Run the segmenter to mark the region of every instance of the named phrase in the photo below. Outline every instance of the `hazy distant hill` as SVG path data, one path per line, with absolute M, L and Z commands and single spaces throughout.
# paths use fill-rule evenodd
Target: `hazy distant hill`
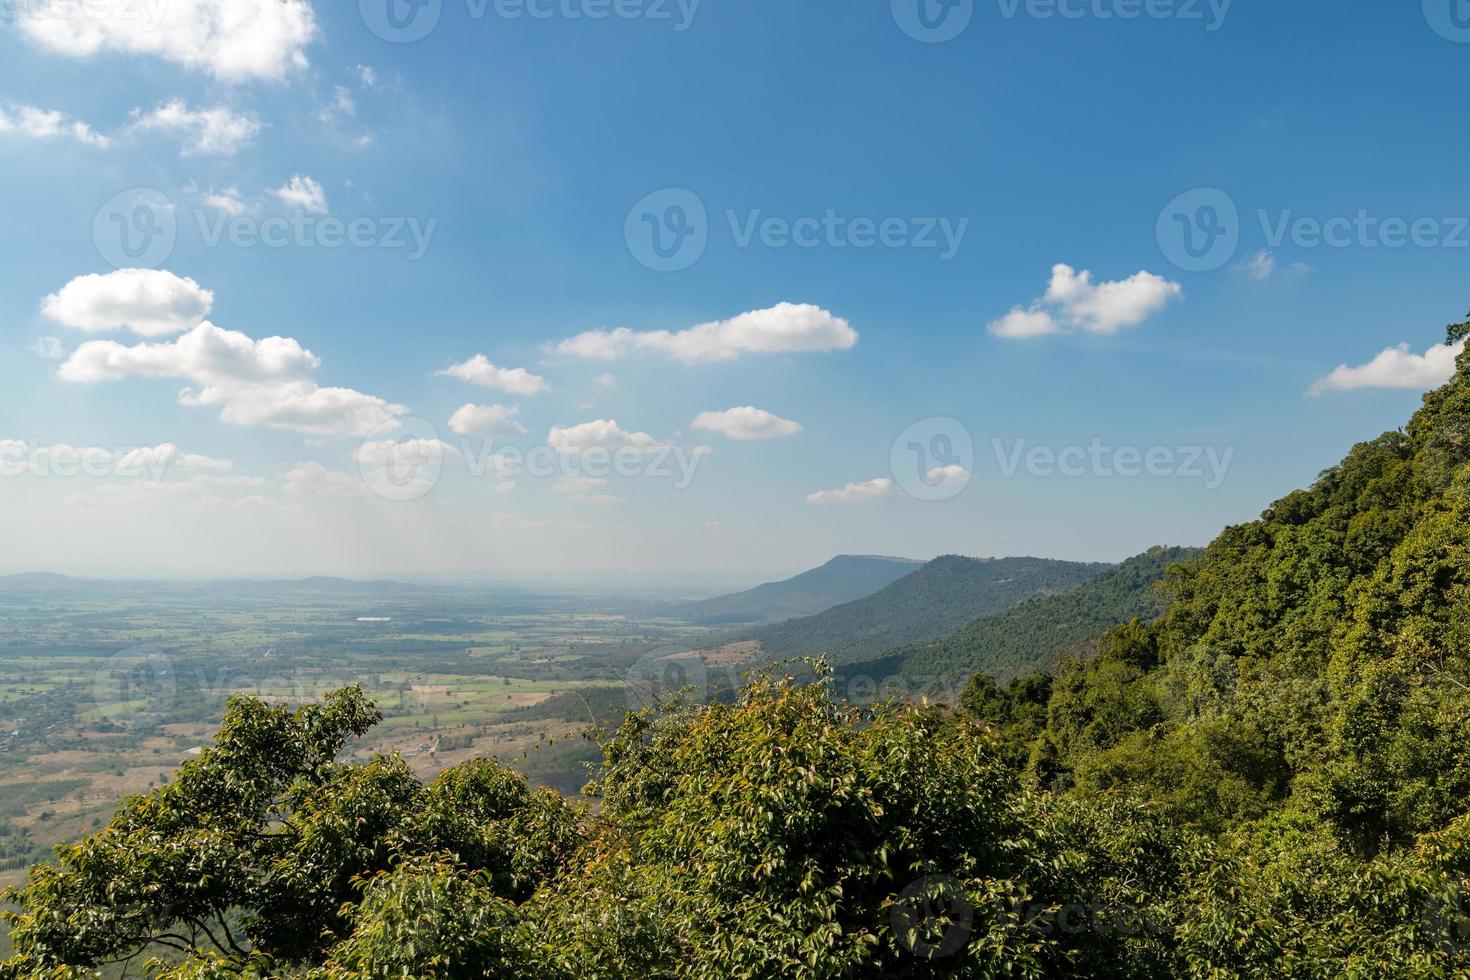
M 1137 619 L 1151 621 L 1164 613 L 1169 599 L 1159 586 L 1169 566 L 1195 557 L 1199 549 L 1155 547 L 1089 580 L 1075 591 L 1032 600 L 977 620 L 944 637 L 892 652 L 894 671 L 912 677 L 953 677 L 961 679 L 982 671 L 1004 680 L 1016 675 L 1047 667 L 1058 654 L 1085 653 L 1088 643 L 1115 626 Z
M 840 555 L 823 565 L 786 580 L 764 584 L 746 591 L 682 605 L 675 610 L 676 615 L 702 624 L 723 624 L 776 622 L 816 614 L 837 605 L 870 595 L 920 567 L 922 562 L 911 559 L 876 556 Z
M 980 559 L 947 555 L 933 560 L 875 593 L 815 615 L 740 633 L 740 639 L 758 639 L 765 654 L 779 656 L 826 655 L 836 662 L 865 658 L 897 646 L 937 639 L 978 618 L 1037 597 L 1070 591 L 1113 566 L 1099 563 L 1081 563 L 1031 558 Z
M 70 591 L 108 591 L 133 592 L 142 590 L 150 592 L 207 589 L 235 594 L 257 592 L 325 593 L 340 594 L 388 594 L 409 591 L 433 591 L 434 587 L 419 586 L 390 581 L 361 581 L 323 576 L 291 580 L 264 580 L 242 579 L 218 580 L 113 580 L 75 577 L 52 573 L 23 573 L 0 577 L 0 592 L 27 593 Z
M 79 579 L 56 573 L 23 573 L 0 577 L 0 591 L 29 593 L 34 592 L 49 592 L 95 584 L 95 580 Z

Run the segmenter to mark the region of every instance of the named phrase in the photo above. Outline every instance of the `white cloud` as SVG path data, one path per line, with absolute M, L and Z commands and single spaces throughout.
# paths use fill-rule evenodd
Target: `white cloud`
M 75 350 L 57 372 L 64 380 L 88 383 L 132 377 L 185 378 L 202 384 L 224 386 L 288 383 L 310 379 L 319 366 L 319 359 L 292 338 L 272 337 L 257 341 L 237 331 L 222 329 L 206 321 L 171 342 L 127 346 L 113 341 L 88 341 Z
M 408 408 L 352 389 L 340 387 L 320 387 L 310 380 L 283 384 L 264 384 L 244 386 L 208 386 L 196 393 L 186 389 L 179 394 L 180 404 L 195 406 L 221 406 L 220 419 L 226 423 L 243 426 L 263 426 L 315 436 L 360 436 L 397 427 L 397 417 L 405 413 Z
M 63 3 L 22 4 L 17 8 L 16 21 L 19 31 L 35 45 L 55 53 L 80 58 L 111 52 L 154 56 L 228 82 L 262 79 L 276 80 L 308 64 L 304 49 L 317 35 L 315 16 L 309 0 L 170 0 L 166 2 L 113 4 Z
M 547 438 L 547 445 L 557 452 L 570 453 L 582 452 L 595 447 L 613 450 L 629 448 L 647 452 L 662 448 L 666 446 L 647 433 L 624 431 L 615 420 L 596 420 L 568 427 L 553 426 Z
M 236 187 L 230 186 L 219 192 L 212 192 L 202 195 L 202 200 L 205 205 L 216 209 L 233 217 L 238 217 L 248 212 L 250 208 Z
M 41 336 L 31 345 L 30 350 L 41 358 L 49 360 L 60 360 L 66 357 L 66 350 L 61 340 L 55 337 L 47 336 Z
M 731 319 L 701 324 L 682 331 L 634 331 L 625 327 L 585 332 L 556 344 L 556 353 L 583 358 L 609 360 L 644 352 L 662 353 L 686 363 L 727 361 L 748 353 L 823 352 L 852 349 L 859 336 L 846 321 L 814 305 L 781 303 L 771 308 L 743 313 Z
M 1071 321 L 1086 331 L 1111 334 L 1124 327 L 1134 326 L 1163 309 L 1170 300 L 1182 296 L 1182 286 L 1146 271 L 1141 271 L 1125 280 L 1093 284 L 1089 271 L 1077 272 L 1065 264 L 1058 264 L 1054 269 L 1045 300 L 1061 306 Z
M 722 434 L 737 441 L 762 440 L 796 435 L 802 431 L 801 425 L 752 406 L 743 406 L 720 411 L 705 411 L 696 416 L 691 424 L 693 428 Z
M 294 467 L 284 476 L 283 485 L 285 492 L 293 496 L 346 498 L 361 496 L 366 489 L 366 484 L 360 476 L 328 469 L 318 462 L 305 462 Z
M 112 341 L 90 341 L 79 346 L 58 369 L 58 376 L 67 382 L 90 383 L 128 378 L 180 378 L 201 386 L 196 390 L 187 387 L 177 395 L 181 405 L 219 407 L 222 422 L 245 426 L 260 425 L 317 436 L 359 436 L 394 427 L 407 408 L 349 388 L 317 386 L 314 377 L 321 361 L 292 338 L 276 337 L 255 340 L 237 331 L 222 329 L 206 321 L 170 342 L 128 346 Z
M 172 443 L 164 443 L 157 446 L 135 449 L 123 455 L 117 462 L 118 470 L 146 470 L 154 472 L 172 468 L 188 471 L 223 472 L 233 469 L 234 464 L 232 460 L 210 457 L 206 455 L 185 453 Z
M 925 475 L 924 482 L 927 487 L 934 488 L 945 486 L 962 486 L 967 485 L 971 478 L 971 473 L 962 466 L 953 464 L 931 468 Z
M 450 430 L 463 436 L 505 436 L 524 435 L 527 429 L 513 418 L 520 413 L 517 406 L 464 404 L 452 415 L 448 422 Z
M 611 373 L 604 373 L 596 378 L 595 382 L 597 386 L 604 389 L 608 389 L 614 387 L 617 383 L 617 379 L 615 375 Z
M 285 185 L 278 189 L 270 190 L 271 194 L 289 206 L 303 209 L 311 213 L 324 214 L 328 212 L 329 208 L 325 192 L 321 184 L 309 176 L 297 174 L 292 176 Z
M 214 294 L 191 279 L 177 276 L 165 270 L 147 269 L 124 269 L 103 275 L 91 274 L 72 279 L 61 290 L 44 298 L 41 310 L 49 319 L 68 327 L 93 332 L 127 329 L 144 336 L 161 336 L 187 330 L 201 323 L 213 307 Z
M 39 140 L 69 138 L 79 143 L 101 149 L 107 148 L 111 141 L 105 136 L 96 132 L 87 123 L 76 120 L 57 110 L 46 110 L 30 105 L 15 105 L 7 109 L 0 106 L 0 134 L 12 134 Z
M 393 468 L 401 470 L 439 464 L 447 457 L 458 455 L 458 451 L 452 446 L 436 438 L 415 437 L 396 441 L 391 439 L 367 441 L 359 445 L 354 452 L 354 458 L 360 465 Z
M 853 482 L 839 489 L 819 491 L 811 494 L 806 498 L 807 503 L 821 505 L 871 502 L 896 495 L 898 491 L 893 481 L 887 478 L 878 478 L 864 482 Z
M 1015 307 L 1000 319 L 991 323 L 988 327 L 989 333 L 1006 338 L 1019 338 L 1039 336 L 1060 332 L 1062 328 L 1048 311 L 1039 308 L 1025 309 Z
M 510 369 L 497 367 L 482 354 L 476 354 L 468 360 L 437 372 L 441 376 L 448 376 L 481 386 L 498 388 L 515 395 L 535 396 L 549 389 L 543 377 L 532 374 L 523 368 Z
M 1181 285 L 1145 271 L 1141 271 L 1124 280 L 1094 283 L 1090 271 L 1078 272 L 1069 265 L 1059 263 L 1053 267 L 1051 280 L 1045 295 L 1026 308 L 1015 307 L 1005 316 L 989 324 L 987 329 L 994 335 L 1007 338 L 1024 338 L 1054 333 L 1069 327 L 1092 333 L 1112 334 L 1123 328 L 1136 325 L 1163 309 L 1169 301 L 1183 296 Z
M 141 131 L 163 132 L 180 136 L 183 140 L 182 154 L 186 156 L 204 155 L 231 156 L 254 141 L 261 128 L 261 123 L 252 115 L 237 113 L 223 106 L 200 110 L 191 110 L 183 100 L 173 100 L 144 114 L 140 108 L 133 111 L 133 129 Z
M 1276 269 L 1276 260 L 1274 254 L 1269 250 L 1262 249 L 1242 262 L 1240 266 L 1252 280 L 1263 280 L 1271 278 Z
M 1366 364 L 1354 367 L 1342 364 L 1310 387 L 1308 394 L 1316 398 L 1326 391 L 1368 388 L 1382 388 L 1426 391 L 1440 386 L 1453 377 L 1456 369 L 1456 359 L 1465 349 L 1465 340 L 1453 345 L 1440 344 L 1430 348 L 1422 355 L 1411 353 L 1407 344 L 1385 349 Z
M 361 84 L 365 88 L 372 88 L 376 87 L 377 81 L 377 76 L 376 71 L 373 67 L 364 65 L 357 65 L 355 71 Z
M 221 486 L 225 478 L 217 475 L 234 469 L 233 461 L 200 454 L 185 453 L 172 443 L 129 449 L 111 449 L 95 446 L 79 447 L 64 443 L 43 444 L 12 439 L 0 439 L 0 475 L 12 476 L 27 472 L 37 475 L 143 477 L 153 483 L 161 482 L 170 470 L 194 473 L 192 480 L 200 484 L 210 480 Z M 176 482 L 170 486 L 182 488 L 184 483 Z M 235 482 L 246 478 L 230 477 Z

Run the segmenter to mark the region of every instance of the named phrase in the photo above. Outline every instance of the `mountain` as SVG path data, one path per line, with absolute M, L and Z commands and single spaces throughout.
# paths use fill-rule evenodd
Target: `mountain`
M 440 591 L 442 587 L 413 585 L 386 580 L 362 581 L 325 576 L 288 580 L 233 579 L 223 580 L 151 580 L 79 578 L 55 573 L 22 573 L 0 577 L 0 592 L 24 594 L 67 591 L 177 593 L 205 590 L 215 593 L 312 593 L 386 595 L 409 592 Z
M 675 615 L 693 622 L 708 625 L 776 622 L 815 614 L 830 608 L 871 594 L 918 569 L 923 562 L 910 559 L 875 556 L 839 555 L 821 566 L 782 581 L 767 583 L 746 591 L 682 605 L 673 610 Z
M 981 559 L 958 556 L 939 557 L 873 594 L 810 616 L 744 632 L 737 639 L 759 641 L 763 654 L 781 657 L 823 655 L 836 662 L 864 659 L 894 647 L 940 638 L 969 622 L 1034 598 L 1071 591 L 1113 566 L 1032 558 Z
M 90 580 L 82 580 L 55 573 L 21 573 L 0 577 L 0 592 L 33 593 L 58 591 L 68 589 L 84 587 Z
M 1198 549 L 1156 547 L 1090 579 L 1074 591 L 1033 599 L 977 620 L 940 639 L 896 650 L 882 659 L 891 660 L 893 672 L 912 677 L 961 678 L 980 672 L 1004 679 L 1047 667 L 1060 654 L 1080 655 L 1107 630 L 1136 618 L 1151 621 L 1163 614 L 1168 604 L 1168 594 L 1159 587 L 1168 567 L 1198 555 Z

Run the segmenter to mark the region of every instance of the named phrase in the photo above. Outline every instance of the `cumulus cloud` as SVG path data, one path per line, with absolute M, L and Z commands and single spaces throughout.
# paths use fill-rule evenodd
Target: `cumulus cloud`
M 1439 387 L 1454 375 L 1456 358 L 1465 350 L 1465 340 L 1453 345 L 1440 344 L 1430 348 L 1422 355 L 1412 353 L 1407 343 L 1385 349 L 1367 363 L 1357 366 L 1340 365 L 1327 375 L 1313 383 L 1307 394 L 1316 397 L 1326 392 L 1368 388 L 1402 389 L 1424 391 Z
M 250 208 L 237 188 L 232 186 L 218 192 L 209 192 L 202 195 L 202 202 L 207 206 L 215 209 L 233 217 L 238 217 L 248 212 Z
M 94 130 L 87 123 L 74 119 L 59 111 L 42 109 L 32 105 L 14 105 L 0 108 L 0 134 L 15 135 L 38 140 L 66 138 L 85 145 L 104 149 L 110 145 L 110 139 Z
M 189 471 L 222 472 L 234 469 L 233 461 L 200 454 L 185 453 L 172 443 L 164 443 L 156 446 L 136 449 L 122 455 L 117 464 L 120 470 L 137 470 L 160 471 L 171 468 Z
M 277 80 L 308 65 L 305 49 L 318 33 L 314 12 L 308 0 L 169 0 L 165 3 L 113 4 L 99 16 L 95 3 L 51 3 L 21 4 L 16 11 L 16 25 L 21 35 L 43 50 L 80 59 L 113 52 L 157 57 L 230 83 L 258 79 Z
M 819 505 L 840 504 L 849 504 L 871 502 L 894 496 L 899 492 L 893 481 L 887 478 L 879 478 L 864 482 L 852 482 L 841 488 L 814 492 L 806 498 L 807 503 Z
M 208 386 L 236 386 L 289 383 L 310 379 L 320 365 L 319 359 L 292 338 L 274 337 L 255 340 L 238 331 L 226 330 L 205 321 L 173 341 L 129 346 L 113 341 L 90 341 L 77 348 L 57 372 L 64 380 L 88 383 L 132 377 L 185 378 Z
M 1163 309 L 1172 300 L 1183 296 L 1181 285 L 1146 271 L 1141 271 L 1125 280 L 1094 282 L 1090 271 L 1079 272 L 1067 264 L 1054 265 L 1046 294 L 1026 307 L 1015 307 L 1006 315 L 988 325 L 989 333 L 1006 338 L 1025 338 L 1060 332 L 1069 328 L 1100 334 L 1114 334 L 1120 329 L 1137 325 Z
M 172 443 L 129 449 L 110 449 L 96 446 L 80 447 L 64 443 L 44 444 L 13 439 L 0 439 L 0 475 L 13 476 L 28 472 L 34 475 L 145 477 L 155 483 L 162 480 L 170 470 L 194 473 L 200 486 L 206 480 L 219 482 L 225 479 L 217 475 L 234 469 L 233 461 L 200 454 L 185 453 Z
M 282 485 L 284 491 L 292 496 L 345 498 L 362 496 L 367 486 L 360 476 L 330 469 L 317 462 L 305 462 L 294 467 L 285 474 Z
M 192 111 L 184 100 L 175 100 L 161 105 L 146 113 L 139 109 L 134 109 L 132 129 L 145 132 L 162 132 L 178 136 L 183 140 L 182 153 L 186 156 L 208 155 L 217 156 L 231 156 L 254 141 L 261 128 L 259 120 L 249 114 L 238 114 L 223 106 Z
M 852 349 L 859 336 L 847 321 L 811 304 L 780 303 L 771 308 L 743 313 L 730 319 L 697 325 L 682 331 L 635 331 L 625 327 L 585 332 L 563 341 L 554 348 L 557 353 L 581 358 L 610 360 L 644 352 L 661 353 L 686 363 L 729 361 L 747 353 L 820 352 Z
M 390 403 L 381 398 L 345 387 L 320 387 L 310 380 L 290 383 L 239 386 L 231 385 L 206 386 L 197 392 L 186 389 L 179 394 L 179 403 L 194 406 L 219 406 L 221 421 L 239 426 L 262 426 L 316 436 L 360 436 L 396 427 L 398 417 L 407 411 L 406 406 Z
M 523 368 L 499 368 L 481 354 L 476 354 L 468 360 L 437 372 L 438 376 L 448 376 L 485 387 L 498 388 L 512 394 L 524 396 L 535 396 L 549 389 L 543 377 L 532 374 Z
M 354 458 L 360 465 L 397 468 L 418 467 L 440 463 L 447 457 L 458 456 L 458 449 L 436 438 L 415 437 L 398 440 L 389 439 L 366 441 L 359 445 L 354 452 Z
M 1006 338 L 1023 338 L 1058 333 L 1062 329 L 1050 312 L 1039 307 L 1024 309 L 1017 307 L 998 320 L 991 323 L 988 327 L 989 333 Z
M 514 419 L 519 413 L 519 406 L 464 404 L 448 420 L 449 429 L 459 435 L 488 437 L 524 435 L 527 429 Z
M 77 277 L 43 300 L 41 313 L 59 324 L 81 330 L 93 332 L 127 329 L 144 336 L 161 336 L 180 332 L 199 325 L 212 309 L 214 294 L 191 280 L 164 270 L 148 269 L 124 269 L 106 274 L 91 274 Z
M 646 433 L 624 431 L 615 420 L 596 420 L 568 427 L 553 426 L 547 438 L 547 445 L 557 452 L 566 453 L 582 452 L 594 448 L 613 450 L 628 448 L 644 451 L 653 451 L 667 446 Z
M 264 426 L 316 436 L 359 436 L 394 427 L 406 408 L 346 387 L 320 387 L 314 379 L 321 361 L 292 338 L 275 336 L 257 340 L 237 331 L 223 329 L 205 320 L 172 341 L 129 346 L 113 341 L 89 341 L 79 346 L 58 368 L 58 378 L 79 383 L 94 383 L 131 378 L 175 378 L 192 382 L 177 395 L 181 405 L 219 407 L 221 421 L 242 426 Z
M 962 466 L 955 464 L 951 464 L 932 468 L 926 472 L 924 479 L 925 485 L 932 488 L 943 486 L 964 486 L 970 481 L 972 474 Z
M 297 174 L 292 176 L 281 188 L 270 190 L 271 194 L 288 206 L 302 209 L 310 213 L 323 214 L 328 213 L 329 207 L 324 189 L 321 184 L 309 176 Z
M 720 411 L 705 411 L 696 416 L 691 424 L 693 428 L 722 434 L 732 439 L 744 441 L 769 439 L 793 436 L 803 431 L 801 425 L 752 406 L 743 406 Z

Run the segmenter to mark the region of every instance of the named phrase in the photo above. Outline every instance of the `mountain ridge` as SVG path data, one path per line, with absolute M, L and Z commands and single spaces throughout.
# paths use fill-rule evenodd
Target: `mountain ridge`
M 692 622 L 708 625 L 776 622 L 808 616 L 873 593 L 922 566 L 921 560 L 876 555 L 840 554 L 821 565 L 786 579 L 764 583 L 743 591 L 683 604 L 675 608 L 675 614 Z
M 837 663 L 863 659 L 902 645 L 936 639 L 976 619 L 1034 597 L 1069 591 L 1113 566 L 1103 563 L 1086 563 L 1024 557 L 979 559 L 954 554 L 938 557 L 874 593 L 810 616 L 732 634 L 726 642 L 759 641 L 763 657 L 824 656 Z

